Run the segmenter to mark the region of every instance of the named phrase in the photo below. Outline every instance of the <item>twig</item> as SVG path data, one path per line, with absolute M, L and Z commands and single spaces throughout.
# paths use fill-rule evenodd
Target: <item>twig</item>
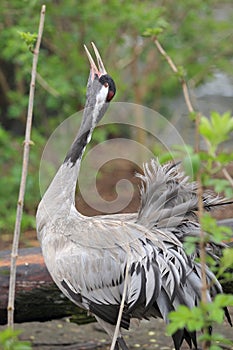
M 207 304 L 207 295 L 208 287 L 206 275 L 206 248 L 205 233 L 203 230 L 201 224 L 200 226 L 200 241 L 199 245 L 200 249 L 200 254 L 201 274 L 202 280 L 201 295 L 201 299 L 203 304 Z M 203 188 L 201 180 L 201 172 L 199 169 L 197 176 L 197 180 L 198 186 L 197 190 L 198 202 L 198 214 L 199 222 L 201 222 L 201 218 L 202 218 L 204 213 L 203 198 Z M 209 348 L 206 341 L 203 341 L 203 350 L 205 350 Z M 204 328 L 203 332 L 208 333 L 208 330 Z
M 174 72 L 177 74 L 178 72 L 178 70 L 176 66 L 169 55 L 165 51 L 160 43 L 156 37 L 154 40 L 155 45 L 157 46 L 158 50 L 161 54 L 166 60 L 173 71 Z M 189 94 L 188 88 L 186 83 L 184 79 L 181 79 L 181 82 L 184 96 L 187 107 L 190 113 L 193 113 L 194 111 Z
M 121 302 L 116 325 L 112 341 L 111 345 L 110 350 L 114 350 L 115 349 L 115 345 L 119 334 L 121 320 L 122 318 L 122 314 L 123 312 L 126 295 L 128 283 L 128 279 L 129 261 L 129 253 L 128 255 L 127 262 L 126 266 L 125 279 L 123 292 Z
M 205 234 L 200 224 L 200 255 L 201 271 L 202 281 L 201 298 L 203 303 L 206 304 L 207 302 L 207 289 L 208 289 L 206 277 L 206 251 Z M 198 217 L 200 223 L 201 221 L 201 217 L 202 219 L 204 211 L 203 200 L 203 188 L 201 178 L 201 169 L 199 169 L 197 176 L 197 183 L 198 185 L 197 189 L 198 205 Z M 200 135 L 199 131 L 200 119 L 201 116 L 200 113 L 196 113 L 195 124 L 195 151 L 197 154 L 200 150 Z M 203 349 L 205 349 L 205 345 L 203 343 Z
M 228 180 L 232 187 L 233 187 L 233 179 L 229 173 L 228 172 L 226 168 L 224 167 L 222 170 L 222 172 L 226 179 Z
M 18 249 L 20 234 L 21 223 L 23 210 L 26 181 L 27 176 L 29 159 L 29 155 L 31 140 L 30 141 L 32 120 L 35 87 L 36 75 L 36 71 L 41 41 L 43 32 L 46 7 L 44 4 L 41 9 L 40 19 L 38 32 L 38 36 L 34 52 L 33 53 L 33 59 L 31 75 L 31 82 L 30 86 L 29 99 L 27 119 L 25 135 L 22 170 L 21 178 L 17 208 L 16 217 L 13 240 L 11 258 L 11 266 L 9 287 L 8 308 L 8 327 L 13 328 L 14 320 L 14 304 L 15 294 L 16 272 L 16 265 L 18 254 Z
M 49 85 L 47 81 L 37 72 L 37 80 L 40 85 L 50 94 L 55 97 L 59 97 L 60 95 L 58 91 Z
M 207 302 L 207 293 L 208 289 L 206 271 L 206 248 L 205 233 L 202 228 L 201 223 L 201 217 L 202 219 L 204 213 L 203 196 L 203 188 L 201 178 L 202 173 L 200 168 L 197 174 L 197 180 L 198 188 L 197 186 L 198 208 L 198 218 L 200 225 L 200 240 L 199 244 L 200 250 L 200 254 L 201 276 L 202 283 L 201 292 L 201 299 L 204 306 Z M 201 113 L 197 113 L 196 115 L 195 122 L 195 151 L 196 153 L 200 152 L 200 136 L 199 129 Z M 203 350 L 205 350 L 209 349 L 209 345 L 207 341 L 205 339 L 202 343 L 202 346 Z M 208 335 L 208 330 L 204 326 L 203 332 Z

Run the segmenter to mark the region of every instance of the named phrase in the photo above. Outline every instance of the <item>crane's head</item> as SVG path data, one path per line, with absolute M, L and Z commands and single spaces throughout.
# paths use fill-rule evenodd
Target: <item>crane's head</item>
M 110 102 L 114 96 L 116 91 L 115 83 L 112 78 L 108 75 L 106 71 L 100 55 L 94 43 L 92 43 L 97 62 L 97 66 L 86 46 L 84 45 L 90 64 L 90 73 L 87 86 L 85 111 L 83 118 L 83 123 L 87 128 L 87 125 L 93 129 L 103 116 Z
M 107 73 L 105 69 L 101 57 L 96 47 L 93 42 L 92 44 L 95 54 L 97 61 L 97 67 L 91 55 L 85 45 L 84 45 L 88 58 L 90 62 L 90 73 L 87 85 L 86 100 L 83 116 L 80 128 L 78 132 L 77 136 L 70 149 L 66 157 L 64 162 L 71 161 L 71 163 L 75 164 L 77 160 L 81 158 L 86 146 L 90 141 L 94 129 L 105 113 L 110 102 L 114 96 L 116 91 L 115 84 L 113 80 Z

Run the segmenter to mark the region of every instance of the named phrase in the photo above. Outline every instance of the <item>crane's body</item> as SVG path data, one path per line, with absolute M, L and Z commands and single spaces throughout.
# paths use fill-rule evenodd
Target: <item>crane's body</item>
M 96 318 L 112 338 L 117 319 L 125 281 L 126 268 L 128 268 L 127 293 L 120 327 L 128 329 L 132 318 L 140 319 L 154 317 L 161 317 L 167 322 L 169 312 L 176 309 L 178 305 L 183 304 L 191 308 L 198 304 L 201 298 L 201 270 L 199 264 L 194 261 L 195 256 L 187 256 L 183 247 L 184 236 L 195 236 L 199 234 L 200 228 L 194 213 L 197 209 L 197 194 L 195 183 L 190 183 L 177 166 L 169 164 L 162 166 L 155 160 L 144 167 L 144 175 L 140 175 L 143 184 L 141 192 L 141 206 L 138 213 L 87 217 L 78 212 L 75 206 L 75 190 L 82 157 L 86 146 L 96 125 L 106 111 L 108 104 L 115 93 L 115 84 L 107 74 L 97 50 L 93 44 L 97 58 L 99 70 L 86 49 L 91 65 L 91 69 L 87 89 L 87 100 L 81 127 L 71 148 L 39 205 L 37 215 L 37 231 L 46 265 L 54 281 L 66 296 L 79 306 L 93 313 Z M 179 349 L 184 339 L 191 345 L 197 346 L 195 332 L 189 332 L 184 329 L 173 335 L 175 348 Z M 221 292 L 221 286 L 210 270 L 206 268 L 207 281 L 212 285 L 206 296 L 210 302 L 212 297 Z M 203 199 L 204 207 L 208 208 L 222 201 L 218 198 L 214 198 L 204 193 Z M 116 348 L 128 349 L 119 332 Z

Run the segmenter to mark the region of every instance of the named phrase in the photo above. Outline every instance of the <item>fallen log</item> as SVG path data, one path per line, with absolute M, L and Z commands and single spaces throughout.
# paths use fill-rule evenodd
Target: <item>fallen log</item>
M 71 316 L 72 320 L 79 324 L 89 323 L 95 319 L 93 317 L 87 316 L 86 312 L 75 305 L 64 296 L 54 283 L 50 276 L 44 263 L 40 248 L 28 248 L 19 250 L 19 256 L 17 262 L 16 289 L 15 304 L 15 322 L 18 323 L 34 321 L 48 321 L 54 319 Z M 10 251 L 2 251 L 0 254 L 0 324 L 3 325 L 7 323 L 7 311 L 10 269 Z

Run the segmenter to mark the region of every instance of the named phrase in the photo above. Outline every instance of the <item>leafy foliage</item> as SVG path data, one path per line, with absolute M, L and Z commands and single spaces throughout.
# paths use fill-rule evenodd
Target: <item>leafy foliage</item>
M 212 303 L 202 304 L 198 307 L 195 307 L 191 309 L 183 305 L 180 305 L 175 312 L 171 312 L 169 315 L 170 322 L 167 327 L 167 331 L 170 335 L 174 333 L 179 329 L 186 328 L 190 331 L 200 331 L 208 327 L 212 327 L 214 323 L 222 324 L 224 319 L 224 308 L 227 306 L 233 306 L 233 295 L 221 294 L 217 295 Z M 226 344 L 233 345 L 233 342 L 224 338 L 221 334 L 212 333 L 214 334 L 206 334 L 202 335 L 201 340 L 206 340 L 210 341 L 213 345 L 209 348 L 214 350 L 217 345 L 221 349 L 216 343 L 220 341 Z
M 206 240 L 207 242 L 211 240 L 212 241 L 218 244 L 219 243 L 225 240 L 225 241 L 231 239 L 232 233 L 232 232 L 231 228 L 222 225 L 218 225 L 216 219 L 212 217 L 207 213 L 204 213 L 201 219 L 201 224 L 202 228 L 206 234 Z
M 0 203 L 0 230 L 6 230 L 8 231 L 13 230 L 15 220 L 16 206 L 21 175 L 21 171 L 22 161 L 21 162 L 23 138 L 21 137 L 16 141 L 12 142 L 10 134 L 0 127 L 0 165 L 4 172 L 4 176 L 0 177 L 1 200 Z M 38 184 L 38 172 L 41 148 L 45 140 L 34 130 L 31 138 L 34 140 L 34 145 L 31 149 L 30 160 L 30 165 L 26 191 L 26 207 L 23 215 L 22 226 L 23 230 L 30 227 L 35 227 L 35 218 L 34 216 L 36 204 L 39 200 L 40 196 Z
M 209 145 L 209 149 L 210 155 L 215 157 L 217 148 L 221 143 L 229 139 L 230 135 L 230 134 L 233 130 L 233 117 L 232 117 L 230 112 L 226 112 L 222 115 L 216 112 L 212 112 L 209 120 L 207 117 L 203 116 L 202 115 L 199 129 L 202 136 L 203 135 L 207 141 Z
M 37 34 L 35 33 L 31 34 L 30 32 L 24 33 L 26 32 L 19 32 L 19 33 L 21 37 L 24 41 L 28 47 L 29 50 L 32 51 L 33 51 L 33 48 L 35 43 L 37 39 Z
M 8 328 L 3 331 L 0 332 L 0 350 L 31 350 L 32 348 L 29 342 L 25 341 L 20 341 L 18 337 L 21 332 L 22 331 L 14 330 Z
M 113 0 L 106 2 L 99 0 L 82 1 L 77 3 L 71 0 L 60 2 L 54 6 L 53 2 L 47 2 L 46 21 L 42 49 L 40 50 L 38 87 L 36 94 L 35 123 L 44 132 L 55 126 L 53 121 L 59 122 L 66 116 L 72 114 L 83 106 L 85 85 L 88 67 L 83 45 L 95 40 L 106 61 L 106 66 L 116 79 L 117 86 L 121 86 L 118 96 L 118 100 L 136 100 L 136 80 L 140 80 L 140 103 L 148 103 L 157 109 L 162 107 L 159 97 L 163 92 L 166 96 L 177 94 L 179 82 L 171 75 L 166 63 L 162 60 L 149 40 L 142 37 L 143 33 L 148 36 L 160 34 L 166 49 L 180 67 L 185 67 L 188 76 L 196 86 L 217 69 L 232 72 L 229 60 L 233 50 L 228 38 L 232 29 L 230 18 L 215 18 L 219 7 L 229 6 L 227 1 L 202 1 L 191 0 L 187 2 L 180 0 L 176 2 L 164 1 L 129 1 L 120 2 Z M 3 95 L 4 125 L 11 129 L 12 125 L 11 119 L 15 117 L 22 125 L 27 105 L 25 99 L 28 89 L 31 55 L 27 48 L 32 49 L 36 36 L 38 22 L 38 14 L 43 1 L 25 1 L 15 0 L 10 2 L 3 0 L 0 5 L 0 22 L 4 25 L 1 32 L 0 55 L 3 78 L 0 82 L 0 88 Z M 181 68 L 177 77 L 184 76 L 183 68 Z M 132 69 L 136 69 L 136 77 L 132 76 Z M 139 64 L 133 66 L 136 58 Z

